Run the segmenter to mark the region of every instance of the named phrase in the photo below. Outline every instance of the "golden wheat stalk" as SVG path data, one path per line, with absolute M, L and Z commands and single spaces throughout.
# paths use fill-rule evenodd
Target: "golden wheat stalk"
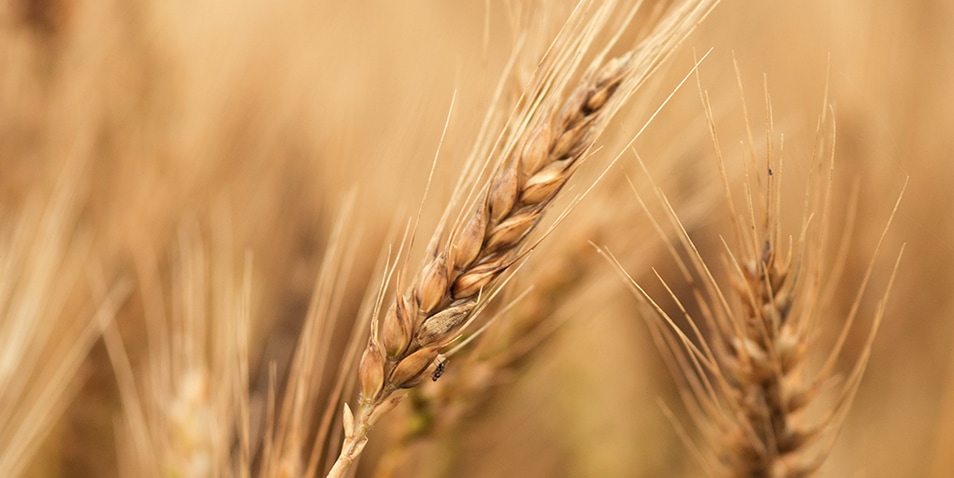
M 570 19 L 559 48 L 541 64 L 543 73 L 527 98 L 526 107 L 513 117 L 497 167 L 468 209 L 472 212 L 458 218 L 445 239 L 439 230 L 431 242 L 430 255 L 405 293 L 397 295 L 381 320 L 373 318 L 370 338 L 359 365 L 360 397 L 356 415 L 346 403 L 343 420 L 345 435 L 341 453 L 328 476 L 342 476 L 365 447 L 371 427 L 401 400 L 400 390 L 416 386 L 428 376 L 441 350 L 456 338 L 469 323 L 508 270 L 526 253 L 527 236 L 591 149 L 597 136 L 622 102 L 645 79 L 712 7 L 714 2 L 688 2 L 669 12 L 652 35 L 635 49 L 603 63 L 605 52 L 599 55 L 575 88 L 559 103 L 560 93 L 580 61 L 579 51 L 587 51 L 596 33 L 604 26 L 613 5 L 609 2 L 599 7 L 589 22 Z
M 653 314 L 664 320 L 648 322 L 661 349 L 667 354 L 674 373 L 683 385 L 683 397 L 692 418 L 708 441 L 708 455 L 690 445 L 710 475 L 742 477 L 790 477 L 811 475 L 823 462 L 855 394 L 897 269 L 897 262 L 875 315 L 866 343 L 843 383 L 836 390 L 835 402 L 815 421 L 806 420 L 805 411 L 832 382 L 834 359 L 840 354 L 847 332 L 851 328 L 872 271 L 870 264 L 851 312 L 845 317 L 838 340 L 831 347 L 824 365 L 811 372 L 806 365 L 808 353 L 825 350 L 818 340 L 823 290 L 825 265 L 840 262 L 826 256 L 826 236 L 829 226 L 834 149 L 834 124 L 822 113 L 807 186 L 801 230 L 797 239 L 788 238 L 787 253 L 783 254 L 781 181 L 784 176 L 781 151 L 776 151 L 769 118 L 764 161 L 755 161 L 755 148 L 749 145 L 754 169 L 747 178 L 764 186 L 766 190 L 746 187 L 744 215 L 736 212 L 707 93 L 702 94 L 737 239 L 735 248 L 723 240 L 730 293 L 726 293 L 658 187 L 653 189 L 676 233 L 676 240 L 690 260 L 687 266 L 673 248 L 673 256 L 683 271 L 692 271 L 703 285 L 690 287 L 703 318 L 702 323 L 690 316 L 678 293 L 662 281 L 690 328 L 685 332 L 629 275 L 625 277 Z M 897 209 L 896 202 L 873 255 L 877 254 Z M 831 137 L 824 136 L 824 125 L 830 126 Z M 816 172 L 827 166 L 829 176 Z M 664 229 L 653 219 L 657 231 Z
M 414 444 L 430 438 L 439 437 L 459 428 L 464 417 L 471 415 L 487 400 L 495 388 L 506 381 L 505 377 L 512 376 L 521 364 L 569 318 L 564 315 L 557 319 L 559 309 L 571 298 L 580 296 L 576 292 L 586 289 L 598 268 L 596 261 L 578 261 L 590 249 L 585 239 L 596 227 L 584 227 L 581 232 L 579 221 L 575 221 L 574 240 L 553 242 L 545 253 L 547 261 L 523 272 L 521 282 L 534 284 L 520 292 L 518 296 L 506 300 L 506 305 L 492 311 L 492 318 L 471 336 L 477 340 L 470 350 L 463 350 L 470 343 L 463 341 L 438 357 L 438 367 L 431 376 L 432 380 L 411 390 L 411 417 L 401 421 L 409 426 L 400 431 L 400 438 L 386 452 L 376 466 L 375 476 L 393 476 L 395 469 L 410 458 L 408 453 Z M 452 355 L 454 369 L 465 372 L 445 374 Z M 502 322 L 499 327 L 490 327 L 497 322 Z M 457 350 L 464 352 L 461 356 L 456 355 Z
M 577 165 L 592 145 L 595 124 L 600 121 L 603 108 L 620 84 L 628 62 L 623 58 L 611 62 L 574 92 L 562 110 L 539 128 L 517 156 L 488 185 L 480 204 L 437 255 L 423 269 L 415 283 L 405 295 L 398 296 L 383 318 L 380 331 L 372 335 L 359 366 L 361 398 L 357 416 L 349 418 L 346 410 L 344 451 L 331 476 L 356 457 L 366 442 L 369 428 L 401 398 L 391 396 L 398 390 L 413 387 L 425 378 L 442 348 L 455 339 L 478 305 L 482 292 L 491 288 L 518 259 L 527 235 L 539 221 L 543 212 L 576 169 Z
M 416 463 L 423 456 L 431 456 L 439 449 L 438 456 L 449 458 L 457 453 L 455 437 L 468 432 L 468 427 L 478 421 L 492 418 L 487 405 L 540 359 L 545 347 L 571 322 L 581 318 L 581 313 L 596 304 L 608 304 L 619 298 L 619 281 L 606 275 L 599 257 L 592 254 L 590 243 L 617 237 L 623 205 L 610 211 L 604 205 L 616 201 L 624 191 L 625 183 L 605 184 L 574 212 L 572 228 L 560 229 L 560 241 L 549 241 L 535 250 L 536 257 L 526 264 L 504 291 L 507 295 L 483 313 L 492 317 L 481 328 L 439 356 L 439 367 L 428 381 L 409 391 L 407 417 L 399 420 L 398 438 L 391 443 L 375 467 L 374 477 L 398 476 L 403 472 L 420 469 Z M 647 240 L 635 245 L 629 251 L 644 258 L 653 242 Z M 440 470 L 434 476 L 440 476 L 448 470 Z

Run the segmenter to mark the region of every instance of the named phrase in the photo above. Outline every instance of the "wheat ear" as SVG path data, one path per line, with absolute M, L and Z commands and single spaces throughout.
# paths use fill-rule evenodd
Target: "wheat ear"
M 606 50 L 599 52 L 588 70 L 561 103 L 559 99 L 585 54 L 611 17 L 615 2 L 609 1 L 597 6 L 587 21 L 589 2 L 582 1 L 540 66 L 539 75 L 510 122 L 496 168 L 464 210 L 471 212 L 458 217 L 446 238 L 439 229 L 428 247 L 429 256 L 406 292 L 395 297 L 381 320 L 372 318 L 371 333 L 359 365 L 360 398 L 356 415 L 345 403 L 343 423 L 345 434 L 341 452 L 328 477 L 341 477 L 367 444 L 369 429 L 404 397 L 399 391 L 412 387 L 426 379 L 442 348 L 453 342 L 482 307 L 482 297 L 492 294 L 510 268 L 533 246 L 525 239 L 593 146 L 594 141 L 624 100 L 638 87 L 713 8 L 717 0 L 687 1 L 657 17 L 655 27 L 636 49 L 604 62 Z M 637 2 L 623 21 L 624 28 L 642 4 Z M 619 30 L 607 46 L 607 50 L 622 36 Z
M 249 476 L 251 467 L 250 424 L 248 385 L 248 331 L 250 327 L 251 255 L 247 256 L 240 272 L 234 257 L 227 215 L 219 212 L 213 226 L 214 241 L 203 240 L 196 224 L 184 223 L 180 230 L 169 306 L 164 303 L 161 269 L 150 252 L 137 253 L 136 264 L 147 323 L 148 356 L 135 366 L 116 325 L 104 329 L 103 340 L 117 379 L 122 407 L 118 444 L 123 460 L 118 466 L 124 476 L 156 477 Z
M 765 162 L 756 162 L 754 151 L 751 156 L 755 170 L 748 178 L 766 185 L 760 201 L 758 187 L 746 189 L 744 214 L 736 212 L 707 94 L 700 89 L 726 192 L 727 205 L 736 228 L 738 244 L 733 247 L 723 240 L 731 293 L 724 291 L 659 188 L 654 188 L 691 266 L 684 263 L 673 247 L 671 252 L 683 271 L 693 270 L 702 284 L 691 288 L 704 320 L 705 335 L 670 285 L 662 283 L 691 327 L 686 333 L 630 276 L 625 276 L 637 294 L 663 321 L 649 321 L 658 345 L 667 355 L 674 374 L 683 384 L 682 395 L 691 416 L 708 441 L 708 457 L 689 443 L 711 475 L 741 477 L 806 477 L 821 466 L 846 415 L 863 374 L 873 340 L 884 312 L 887 291 L 877 310 L 865 346 L 843 383 L 835 388 L 836 398 L 819 420 L 807 421 L 805 409 L 819 403 L 817 396 L 832 385 L 834 358 L 840 354 L 844 337 L 851 325 L 872 270 L 870 264 L 851 312 L 844 320 L 839 340 L 830 351 L 825 365 L 814 371 L 808 370 L 806 356 L 820 347 L 817 328 L 822 311 L 826 234 L 830 218 L 832 173 L 834 157 L 834 121 L 829 139 L 821 129 L 829 124 L 826 114 L 821 115 L 805 198 L 802 228 L 797 239 L 782 240 L 782 154 L 775 149 L 769 105 Z M 896 203 L 874 254 L 878 253 L 897 207 Z M 828 165 L 828 177 L 816 173 L 816 168 Z M 779 253 L 783 243 L 788 242 L 786 253 Z M 663 228 L 653 219 L 654 226 L 661 232 Z M 893 272 L 887 290 L 895 278 Z
M 441 349 L 455 339 L 478 305 L 482 292 L 495 284 L 520 256 L 525 239 L 592 146 L 596 128 L 603 122 L 604 107 L 620 85 L 626 71 L 629 56 L 611 60 L 595 74 L 584 79 L 559 111 L 541 124 L 503 168 L 488 182 L 474 211 L 424 267 L 406 294 L 397 296 L 384 316 L 379 329 L 373 331 L 358 368 L 361 396 L 356 417 L 346 408 L 344 447 L 329 476 L 339 476 L 360 453 L 367 441 L 367 433 L 379 418 L 397 404 L 401 397 L 395 395 L 395 391 L 412 387 L 424 380 Z

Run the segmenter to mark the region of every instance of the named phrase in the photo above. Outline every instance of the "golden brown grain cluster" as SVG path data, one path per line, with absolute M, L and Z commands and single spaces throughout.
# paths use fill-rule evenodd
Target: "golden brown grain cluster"
M 576 90 L 557 116 L 554 127 L 548 121 L 536 128 L 521 151 L 494 179 L 474 212 L 437 255 L 425 267 L 407 294 L 398 297 L 385 315 L 381 325 L 381 336 L 372 338 L 361 364 L 362 401 L 375 401 L 387 396 L 394 389 L 412 387 L 423 379 L 425 370 L 435 359 L 439 350 L 453 340 L 476 306 L 481 292 L 489 289 L 517 259 L 524 240 L 540 219 L 541 215 L 568 179 L 592 144 L 593 124 L 606 102 L 619 85 L 626 63 L 623 58 L 611 62 L 592 79 Z
M 342 464 L 358 456 L 367 439 L 367 430 L 402 397 L 391 397 L 398 390 L 415 386 L 428 377 L 441 350 L 456 338 L 479 305 L 483 293 L 487 294 L 509 268 L 519 259 L 525 239 L 592 146 L 597 127 L 606 120 L 600 115 L 631 67 L 627 55 L 613 60 L 582 81 L 559 110 L 542 116 L 542 121 L 531 129 L 532 133 L 520 142 L 516 153 L 492 178 L 473 212 L 452 232 L 451 237 L 425 265 L 407 293 L 398 295 L 381 320 L 380 331 L 375 328 L 358 367 L 361 395 L 357 417 L 345 419 L 346 434 Z
M 656 18 L 649 34 L 637 48 L 600 64 L 605 52 L 597 56 L 595 62 L 561 102 L 559 94 L 582 57 L 572 49 L 586 50 L 612 11 L 608 3 L 594 10 L 593 19 L 573 19 L 565 26 L 571 38 L 554 41 L 554 48 L 562 48 L 543 60 L 541 72 L 506 131 L 502 156 L 489 163 L 493 172 L 470 203 L 471 213 L 460 215 L 445 239 L 439 229 L 429 248 L 429 256 L 406 292 L 397 294 L 381 320 L 372 319 L 370 337 L 358 368 L 360 396 L 356 415 L 345 405 L 343 450 L 330 475 L 339 476 L 359 456 L 367 442 L 369 429 L 403 398 L 394 392 L 419 385 L 437 367 L 440 351 L 457 338 L 493 294 L 507 271 L 528 252 L 526 237 L 540 221 L 542 215 L 593 147 L 594 141 L 619 106 L 713 7 L 711 2 L 686 2 Z M 638 4 L 631 9 L 630 16 L 640 10 Z
M 762 257 L 755 261 L 747 261 L 742 270 L 744 281 L 733 282 L 733 288 L 743 306 L 739 331 L 721 330 L 717 340 L 723 340 L 720 360 L 741 404 L 738 428 L 726 437 L 724 452 L 720 454 L 726 467 L 738 476 L 802 476 L 812 471 L 820 463 L 813 461 L 800 463 L 787 458 L 802 448 L 817 430 L 799 427 L 792 422 L 792 416 L 806 406 L 816 391 L 810 384 L 802 384 L 793 379 L 796 368 L 802 364 L 808 345 L 803 326 L 790 318 L 799 272 L 798 263 L 793 271 L 789 267 L 789 261 L 779 257 L 770 240 L 765 240 Z

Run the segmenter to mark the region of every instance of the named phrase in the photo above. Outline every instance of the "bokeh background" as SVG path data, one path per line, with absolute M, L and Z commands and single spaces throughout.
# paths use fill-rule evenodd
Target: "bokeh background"
M 175 251 L 192 237 L 226 237 L 238 264 L 247 250 L 254 256 L 250 343 L 252 401 L 263 399 L 269 362 L 283 372 L 297 340 L 332 226 L 349 197 L 355 202 L 345 218 L 355 254 L 338 319 L 346 330 L 367 290 L 377 288 L 374 266 L 403 223 L 417 211 L 446 119 L 450 117 L 434 182 L 423 207 L 421 231 L 432 229 L 456 177 L 455 168 L 469 152 L 508 58 L 524 34 L 524 54 L 505 90 L 510 97 L 571 8 L 555 2 L 218 1 L 10 0 L 0 5 L 0 213 L 9 225 L 69 187 L 67 241 L 85 244 L 79 259 L 68 251 L 41 298 L 61 304 L 40 316 L 43 321 L 88 314 L 104 295 L 96 283 L 135 283 L 114 318 L 135 364 L 145 349 L 143 277 L 150 270 L 167 293 L 176 290 Z M 741 181 L 738 145 L 745 142 L 745 110 L 760 142 L 766 128 L 766 97 L 770 96 L 772 131 L 783 135 L 786 166 L 793 178 L 790 199 L 796 212 L 820 114 L 828 103 L 836 125 L 836 210 L 845 210 L 858 183 L 857 217 L 845 275 L 832 301 L 832 318 L 847 312 L 904 180 L 910 180 L 862 304 L 858 328 L 851 335 L 846 362 L 858 353 L 902 242 L 908 244 L 863 383 L 820 476 L 954 476 L 954 304 L 954 218 L 949 207 L 954 201 L 954 92 L 954 3 L 942 0 L 803 2 L 723 0 L 605 134 L 605 149 L 575 187 L 582 190 L 709 48 L 698 75 L 680 89 L 634 144 L 701 248 L 718 256 L 718 236 L 732 230 L 718 203 L 722 194 L 698 88 L 708 91 L 735 182 Z M 673 270 L 625 178 L 649 196 L 647 180 L 633 154 L 627 154 L 526 264 L 515 285 L 568 275 L 549 320 L 561 324 L 497 381 L 478 405 L 446 427 L 403 449 L 397 476 L 701 476 L 658 403 L 681 409 L 676 391 L 626 285 L 586 241 L 608 245 L 635 277 L 652 283 L 651 267 Z M 116 429 L 122 408 L 112 363 L 102 342 L 95 342 L 76 371 L 77 388 L 29 460 L 27 476 L 117 476 L 122 458 Z M 374 435 L 358 474 L 369 477 L 396 441 L 408 413 L 398 413 Z M 451 363 L 448 374 L 468 374 L 466 366 Z M 332 350 L 344 349 L 340 330 Z

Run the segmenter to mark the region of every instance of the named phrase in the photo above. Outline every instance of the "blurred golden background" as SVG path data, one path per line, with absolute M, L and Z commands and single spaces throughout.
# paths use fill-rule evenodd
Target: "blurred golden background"
M 416 214 L 447 117 L 449 121 L 434 182 L 423 206 L 420 231 L 432 231 L 485 112 L 493 106 L 493 90 L 522 33 L 525 49 L 505 97 L 527 73 L 572 7 L 554 2 L 217 1 L 11 0 L 0 5 L 0 257 L 3 262 L 0 340 L 14 341 L 18 316 L 50 324 L 48 344 L 36 347 L 34 375 L 12 380 L 22 364 L 11 351 L 1 357 L 3 378 L 26 389 L 48 377 L 63 382 L 60 393 L 41 388 L 20 396 L 1 389 L 6 441 L 32 404 L 64 396 L 41 416 L 48 421 L 19 458 L 24 476 L 125 476 L 120 418 L 123 408 L 114 362 L 102 340 L 82 324 L 108 303 L 108 293 L 129 286 L 112 317 L 136 371 L 148 353 L 150 300 L 175 317 L 188 248 L 197 242 L 212 263 L 232 262 L 238 278 L 247 251 L 252 259 L 249 320 L 250 398 L 253 415 L 266 402 L 271 362 L 281 383 L 300 333 L 330 236 L 349 197 L 354 201 L 344 220 L 353 259 L 342 288 L 329 362 L 314 366 L 334 371 L 363 297 L 379 287 L 375 266 L 406 220 Z M 746 138 L 742 96 L 756 135 L 764 135 L 766 92 L 771 98 L 772 130 L 783 134 L 795 211 L 820 115 L 829 102 L 836 128 L 836 211 L 844 211 L 857 182 L 858 212 L 843 283 L 832 302 L 834 314 L 847 311 L 904 180 L 910 180 L 875 269 L 847 355 L 860 348 L 902 242 L 908 244 L 864 378 L 842 431 L 818 476 L 954 476 L 954 302 L 954 187 L 954 91 L 954 3 L 940 0 L 758 2 L 723 0 L 605 134 L 606 156 L 617 153 L 703 54 L 712 49 L 699 68 L 698 83 L 708 92 L 730 165 Z M 651 268 L 672 269 L 624 177 L 648 195 L 647 183 L 633 154 L 626 155 L 517 274 L 515 289 L 539 279 L 573 273 L 552 315 L 560 325 L 451 427 L 401 449 L 410 456 L 392 470 L 376 466 L 398 440 L 406 411 L 376 431 L 357 474 L 368 476 L 701 476 L 658 402 L 680 409 L 676 389 L 623 282 L 586 241 L 609 246 L 639 280 L 653 282 Z M 731 227 L 716 205 L 722 191 L 695 76 L 676 93 L 634 145 L 703 250 L 719 255 L 718 237 Z M 86 343 L 68 376 L 54 376 L 48 363 L 64 345 Z M 468 374 L 464 359 L 450 361 L 448 374 Z M 210 303 L 221 289 L 211 280 Z

